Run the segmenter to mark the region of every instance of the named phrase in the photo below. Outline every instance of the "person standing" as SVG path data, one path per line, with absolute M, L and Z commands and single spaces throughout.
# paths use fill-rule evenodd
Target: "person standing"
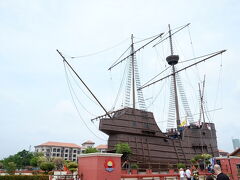
M 188 166 L 185 172 L 187 180 L 191 180 L 191 171 Z
M 193 180 L 198 180 L 199 178 L 199 173 L 197 169 L 196 168 L 193 172 Z
M 226 174 L 222 173 L 220 165 L 216 164 L 214 166 L 214 171 L 217 175 L 217 179 L 215 180 L 230 180 L 228 176 Z
M 184 180 L 185 174 L 185 173 L 182 167 L 181 169 L 180 167 L 179 172 L 180 180 Z

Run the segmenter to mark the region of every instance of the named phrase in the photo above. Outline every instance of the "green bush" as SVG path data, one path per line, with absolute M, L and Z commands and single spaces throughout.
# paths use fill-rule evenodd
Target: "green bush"
M 182 163 L 178 163 L 177 166 L 178 169 L 182 168 L 185 169 L 186 167 L 186 165 Z
M 119 143 L 115 145 L 115 147 L 116 153 L 123 154 L 121 158 L 122 158 L 123 162 L 124 161 L 128 160 L 129 156 L 132 152 L 131 148 L 128 143 Z
M 139 168 L 137 164 L 136 163 L 132 163 L 134 164 L 131 164 L 131 169 L 138 169 Z
M 28 175 L 8 175 L 4 176 L 0 176 L 0 180 L 49 180 L 49 176 L 43 175 L 32 176 Z
M 40 169 L 46 172 L 47 174 L 50 170 L 51 172 L 55 167 L 54 163 L 52 162 L 44 162 L 40 164 Z
M 100 152 L 95 148 L 90 147 L 86 149 L 84 153 L 86 154 L 91 153 L 93 153 Z

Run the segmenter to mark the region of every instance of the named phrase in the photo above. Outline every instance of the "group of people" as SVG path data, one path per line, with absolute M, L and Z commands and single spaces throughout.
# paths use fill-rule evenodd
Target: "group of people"
M 191 171 L 188 166 L 185 172 L 183 168 L 178 169 L 180 170 L 179 171 L 180 180 L 186 180 L 184 179 L 191 180 L 198 180 L 199 178 L 199 174 L 197 170 L 194 170 L 192 173 Z M 214 173 L 216 174 L 216 178 L 214 175 L 210 175 L 206 177 L 206 180 L 230 180 L 228 176 L 226 174 L 222 173 L 221 168 L 217 163 L 215 166 L 214 164 Z

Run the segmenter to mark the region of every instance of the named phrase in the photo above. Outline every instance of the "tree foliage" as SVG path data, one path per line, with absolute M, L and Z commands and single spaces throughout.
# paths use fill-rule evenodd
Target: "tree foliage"
M 207 166 L 211 163 L 210 160 L 212 157 L 212 155 L 208 154 L 197 154 L 199 155 L 195 155 L 190 161 L 196 168 L 200 167 L 201 169 L 205 169 L 206 167 Z
M 182 168 L 185 169 L 186 167 L 186 165 L 182 163 L 177 163 L 177 167 L 178 169 Z
M 100 152 L 95 148 L 90 147 L 86 149 L 84 153 L 86 154 L 91 153 Z
M 4 169 L 8 164 L 10 162 L 14 162 L 16 164 L 16 168 L 18 169 L 22 169 L 31 167 L 39 167 L 41 163 L 42 162 L 46 161 L 46 159 L 43 155 L 43 153 L 30 152 L 25 150 L 23 150 L 19 152 L 6 158 L 1 161 L 3 163 Z
M 8 162 L 8 163 L 4 165 L 4 167 L 7 173 L 11 175 L 13 175 L 14 174 L 17 167 L 15 163 L 13 162 Z
M 47 175 L 31 175 L 33 176 L 27 175 L 7 175 L 5 176 L 0 176 L 0 180 L 49 180 L 49 176 Z
M 3 165 L 4 166 L 2 161 L 0 161 L 0 169 L 3 169 Z
M 132 163 L 131 165 L 131 169 L 138 169 L 139 167 L 136 163 Z
M 52 162 L 42 162 L 40 165 L 40 169 L 46 172 L 47 174 L 50 170 L 51 172 L 55 167 L 54 163 Z
M 67 167 L 72 173 L 73 175 L 73 172 L 77 171 L 78 165 L 76 162 L 69 162 L 68 164 L 67 162 Z
M 53 159 L 52 162 L 54 163 L 57 170 L 62 170 L 63 168 L 64 162 L 63 158 L 59 157 L 57 157 Z
M 118 143 L 118 145 L 117 143 L 115 147 L 116 153 L 123 154 L 122 157 L 123 160 L 127 160 L 129 156 L 132 152 L 132 151 L 128 143 Z

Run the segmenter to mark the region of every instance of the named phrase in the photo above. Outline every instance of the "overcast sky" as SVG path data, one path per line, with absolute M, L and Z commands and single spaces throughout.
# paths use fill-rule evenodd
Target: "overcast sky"
M 0 159 L 24 149 L 33 150 L 35 146 L 48 141 L 70 142 L 80 144 L 89 139 L 99 144 L 106 144 L 107 136 L 97 130 L 97 123 L 92 124 L 90 120 L 95 115 L 105 114 L 99 107 L 90 102 L 79 95 L 79 99 L 89 111 L 88 115 L 79 107 L 79 111 L 82 118 L 95 135 L 91 133 L 80 118 L 75 108 L 69 92 L 62 61 L 55 49 L 59 49 L 66 57 L 83 55 L 100 51 L 122 42 L 121 46 L 97 55 L 84 58 L 69 59 L 81 76 L 95 93 L 109 111 L 112 106 L 117 88 L 116 82 L 118 78 L 118 69 L 111 74 L 106 70 L 129 45 L 130 41 L 129 37 L 133 33 L 136 38 L 145 38 L 166 31 L 168 24 L 177 27 L 191 22 L 190 30 L 193 46 L 186 51 L 186 58 L 194 46 L 195 55 L 202 55 L 222 49 L 229 50 L 220 58 L 216 58 L 217 64 L 204 65 L 209 81 L 209 87 L 209 100 L 217 89 L 221 92 L 217 99 L 218 104 L 209 108 L 222 108 L 215 112 L 212 121 L 216 125 L 219 149 L 233 151 L 231 137 L 240 138 L 239 132 L 240 126 L 240 116 L 239 112 L 240 90 L 239 68 L 240 64 L 238 55 L 239 47 L 240 18 L 239 14 L 240 4 L 239 0 L 171 0 L 167 1 L 159 0 L 123 0 L 119 1 L 109 0 L 67 0 L 0 0 L 0 57 L 1 61 L 0 72 L 0 143 Z M 140 64 L 140 70 L 145 68 L 147 74 L 141 73 L 145 79 L 141 81 L 146 83 L 147 77 L 152 75 L 147 73 L 156 71 L 154 62 L 158 60 L 156 55 L 152 56 L 145 53 L 140 59 L 147 58 L 148 65 L 144 66 Z M 162 56 L 160 46 L 155 49 Z M 183 35 L 189 35 L 188 30 L 184 30 Z M 220 78 L 220 89 L 216 88 Z M 182 40 L 180 35 L 176 37 L 178 41 Z M 181 46 L 185 50 L 186 44 Z M 145 92 L 145 96 L 151 96 Z

